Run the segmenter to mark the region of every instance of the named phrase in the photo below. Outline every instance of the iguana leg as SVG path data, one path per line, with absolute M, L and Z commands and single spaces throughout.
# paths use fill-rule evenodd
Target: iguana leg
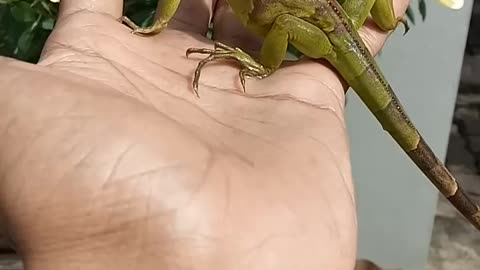
M 245 92 L 245 77 L 255 77 L 262 78 L 267 76 L 274 71 L 269 69 L 263 65 L 239 48 L 233 48 L 219 42 L 214 42 L 214 49 L 198 48 L 191 48 L 187 49 L 186 54 L 187 58 L 191 54 L 197 53 L 198 54 L 208 54 L 209 56 L 201 61 L 199 63 L 195 71 L 193 83 L 193 88 L 196 96 L 198 97 L 198 87 L 201 71 L 206 64 L 213 61 L 223 59 L 232 59 L 238 61 L 243 68 L 241 69 L 239 74 L 244 92 Z
M 398 23 L 404 24 L 405 30 L 405 34 L 409 31 L 409 27 L 410 28 L 406 19 L 399 17 L 395 17 L 393 5 L 393 0 L 343 0 L 339 1 L 343 8 L 352 22 L 357 31 L 364 23 L 370 13 L 374 21 L 382 30 L 387 31 L 393 30 L 397 27 Z
M 350 19 L 356 30 L 358 30 L 362 26 L 369 15 L 372 8 L 376 0 L 343 0 L 339 1 Z
M 159 33 L 168 26 L 167 25 L 176 12 L 181 1 L 182 0 L 163 0 L 159 2 L 157 9 L 157 13 L 155 21 L 151 26 L 143 28 L 135 24 L 132 20 L 125 16 L 122 17 L 122 21 L 131 28 L 133 33 L 141 35 L 154 35 Z
M 214 49 L 196 48 L 191 48 L 186 51 L 187 56 L 193 53 L 208 54 L 209 56 L 200 62 L 196 68 L 193 86 L 195 93 L 198 97 L 198 85 L 201 69 L 209 62 L 220 59 L 232 59 L 237 61 L 242 67 L 239 74 L 244 92 L 245 92 L 245 78 L 250 77 L 255 77 L 261 79 L 266 77 L 278 69 L 285 57 L 289 42 L 304 54 L 312 58 L 322 58 L 327 56 L 331 56 L 335 53 L 329 40 L 323 31 L 317 27 L 303 20 L 288 14 L 284 14 L 277 17 L 269 32 L 266 35 L 260 53 L 259 60 L 256 60 L 249 55 L 238 48 L 233 48 L 216 41 Z
M 402 23 L 405 28 L 404 35 L 408 32 L 410 28 L 406 19 L 401 17 L 395 17 L 395 14 L 393 4 L 393 0 L 376 0 L 370 12 L 374 21 L 382 30 L 387 31 L 393 30 L 397 27 L 398 23 Z

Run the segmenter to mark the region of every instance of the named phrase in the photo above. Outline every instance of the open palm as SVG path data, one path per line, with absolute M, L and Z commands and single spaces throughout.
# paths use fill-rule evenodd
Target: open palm
M 247 80 L 247 95 L 241 92 L 237 66 L 218 62 L 205 67 L 200 80 L 200 99 L 192 94 L 192 76 L 200 58 L 193 56 L 187 59 L 184 52 L 190 47 L 211 47 L 211 42 L 203 38 L 210 18 L 214 14 L 216 40 L 255 50 L 259 43 L 240 28 L 225 6 L 212 0 L 184 0 L 177 17 L 166 31 L 152 37 L 138 37 L 117 21 L 122 11 L 122 1 L 62 0 L 60 19 L 46 46 L 40 64 L 33 65 L 0 58 L 0 81 L 3 86 L 0 95 L 0 171 L 0 216 L 29 269 L 259 269 L 352 269 L 356 253 L 356 233 L 355 206 L 346 133 L 343 114 L 345 88 L 340 79 L 327 66 L 306 60 L 281 69 L 265 80 Z M 373 50 L 379 50 L 386 35 L 371 28 L 367 33 Z M 403 13 L 407 1 L 398 4 Z

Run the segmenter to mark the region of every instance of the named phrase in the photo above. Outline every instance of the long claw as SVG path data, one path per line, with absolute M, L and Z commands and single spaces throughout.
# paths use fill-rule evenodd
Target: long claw
M 245 71 L 243 68 L 241 71 L 240 69 L 239 75 L 241 82 L 243 93 L 246 93 L 246 89 L 245 85 L 246 81 L 245 75 Z
M 215 54 L 216 52 L 215 50 L 204 48 L 188 48 L 186 52 L 186 57 L 188 58 L 190 54 L 198 53 L 199 54 Z
M 223 43 L 216 41 L 214 44 L 214 48 L 216 49 L 220 48 L 226 51 L 233 51 L 231 52 L 238 50 L 237 48 L 234 48 L 227 45 Z
M 204 59 L 199 62 L 195 71 L 195 73 L 193 81 L 193 88 L 195 93 L 197 97 L 199 97 L 199 93 L 198 89 L 199 81 L 201 73 L 202 68 L 209 62 L 213 61 L 215 59 L 215 55 L 213 54 Z
M 128 27 L 132 29 L 133 34 L 149 36 L 147 35 L 154 35 L 159 33 L 164 29 L 166 28 L 167 24 L 166 22 L 160 21 L 156 21 L 153 25 L 149 27 L 143 28 L 134 23 L 131 19 L 125 16 L 121 17 L 121 21 L 127 25 Z
M 133 30 L 137 28 L 139 28 L 138 25 L 135 24 L 130 18 L 126 16 L 122 16 L 119 20 L 120 22 L 124 23 L 130 28 Z
M 407 19 L 403 18 L 397 18 L 398 22 L 402 23 L 404 25 L 405 31 L 404 29 L 404 34 L 402 35 L 406 35 L 410 29 L 410 27 L 408 23 Z
M 190 54 L 198 53 L 199 54 L 206 54 L 209 56 L 199 62 L 195 71 L 193 82 L 194 93 L 199 97 L 198 88 L 201 71 L 206 64 L 214 60 L 227 59 L 233 59 L 240 63 L 243 67 L 239 74 L 244 94 L 246 91 L 246 86 L 245 88 L 246 77 L 252 77 L 263 78 L 269 75 L 273 70 L 267 68 L 255 60 L 249 55 L 238 48 L 233 48 L 219 42 L 214 42 L 214 49 L 200 48 L 188 48 L 186 51 L 186 57 L 188 58 Z

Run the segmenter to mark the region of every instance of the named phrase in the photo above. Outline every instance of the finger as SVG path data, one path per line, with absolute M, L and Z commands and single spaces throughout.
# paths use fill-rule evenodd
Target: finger
M 106 14 L 111 16 L 114 18 L 119 18 L 122 16 L 123 8 L 123 0 L 110 0 L 106 1 L 90 0 L 61 0 L 60 5 L 58 19 L 60 20 L 72 14 L 82 11 L 96 13 Z
M 233 12 L 230 7 L 225 0 L 219 0 L 216 7 L 214 14 L 213 22 L 214 26 L 213 33 L 214 31 L 214 39 L 222 42 L 229 45 L 237 46 L 250 53 L 254 53 L 260 51 L 261 43 L 262 39 L 246 29 L 241 23 Z
M 211 19 L 213 11 L 214 5 L 215 0 L 182 0 L 176 13 L 169 24 L 169 28 L 182 31 L 186 31 L 200 34 L 204 35 L 208 31 L 209 23 Z M 161 12 L 158 8 L 156 12 Z M 159 0 L 162 1 L 167 1 L 165 0 Z M 157 6 L 160 8 L 160 5 Z
M 363 27 L 358 31 L 363 40 L 365 44 L 372 54 L 375 55 L 380 51 L 388 37 L 392 32 L 386 32 L 382 30 L 371 20 L 367 20 L 364 27 Z M 394 9 L 396 17 L 403 17 L 409 4 L 409 0 L 393 0 Z M 397 28 L 404 27 L 400 23 Z

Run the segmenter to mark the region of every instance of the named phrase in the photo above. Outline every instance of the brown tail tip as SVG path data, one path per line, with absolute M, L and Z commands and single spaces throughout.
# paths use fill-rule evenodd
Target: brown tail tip
M 356 263 L 354 270 L 382 270 L 379 266 L 369 260 L 365 259 L 360 259 L 362 260 L 357 260 Z

